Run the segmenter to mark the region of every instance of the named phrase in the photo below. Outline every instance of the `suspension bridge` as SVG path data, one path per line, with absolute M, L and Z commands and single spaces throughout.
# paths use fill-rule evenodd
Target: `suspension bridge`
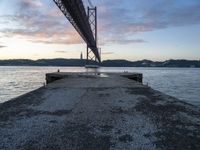
M 97 44 L 97 7 L 95 7 L 92 5 L 90 1 L 89 0 L 90 7 L 85 8 L 82 0 L 53 0 L 65 16 L 73 26 L 85 42 L 87 45 L 87 60 L 94 60 L 100 62 L 101 62 L 101 59 Z

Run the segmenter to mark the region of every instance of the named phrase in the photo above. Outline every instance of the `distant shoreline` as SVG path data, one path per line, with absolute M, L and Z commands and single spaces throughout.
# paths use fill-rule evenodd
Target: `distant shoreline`
M 110 68 L 132 68 L 130 67 L 137 68 L 175 68 L 173 69 L 178 68 L 187 68 L 196 69 L 194 68 L 199 69 L 200 69 L 200 67 L 156 67 L 158 66 L 154 67 L 147 67 L 143 66 L 145 67 L 137 66 L 129 66 L 131 67 L 127 66 L 122 67 L 112 66 L 101 66 L 99 67 Z M 33 66 L 29 65 L 0 65 L 0 67 L 85 67 L 83 66 L 35 66 L 31 65 Z
M 107 60 L 103 61 L 99 64 L 98 65 L 102 67 L 160 67 L 179 68 L 200 68 L 200 60 L 183 60 L 185 59 L 174 60 L 170 59 L 172 60 L 160 61 L 142 60 L 138 61 L 118 60 Z M 37 60 L 21 59 L 20 59 L 0 60 L 0 66 L 30 66 L 57 67 L 81 67 L 85 66 L 86 62 L 86 60 L 82 59 L 83 60 L 77 59 L 63 59 L 57 58 L 59 59 L 41 59 Z M 90 64 L 97 64 L 96 62 L 92 61 L 90 61 Z

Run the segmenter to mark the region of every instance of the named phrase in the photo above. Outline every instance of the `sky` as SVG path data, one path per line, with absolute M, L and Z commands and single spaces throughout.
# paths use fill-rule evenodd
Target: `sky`
M 147 59 L 161 61 L 171 59 L 191 59 L 200 60 L 200 0 L 116 0 L 90 0 L 98 9 L 98 42 L 102 52 L 102 60 L 113 59 L 125 59 L 134 61 L 137 60 Z M 80 54 L 82 51 L 84 58 L 86 53 L 86 45 L 81 38 L 56 5 L 52 0 L 0 0 L 0 59 L 33 59 L 33 60 L 45 58 L 45 59 L 54 58 L 80 58 Z M 88 3 L 87 0 L 83 0 L 85 7 Z

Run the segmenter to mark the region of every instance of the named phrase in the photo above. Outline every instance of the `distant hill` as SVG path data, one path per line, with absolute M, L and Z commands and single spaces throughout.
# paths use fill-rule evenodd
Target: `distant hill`
M 66 59 L 58 58 L 56 59 L 41 59 L 37 60 L 33 61 L 35 60 L 21 59 L 16 59 L 4 60 L 0 60 L 0 66 L 85 66 L 86 62 L 86 60 L 74 59 Z M 96 62 L 90 61 L 90 64 L 96 64 Z
M 200 61 L 198 60 L 174 60 L 160 61 L 142 60 L 138 61 L 118 60 L 104 60 L 100 65 L 104 67 L 187 67 L 200 68 Z M 74 59 L 64 59 L 58 58 L 56 59 L 42 59 L 36 60 L 20 59 L 0 60 L 0 66 L 85 66 L 86 62 L 86 60 Z M 90 61 L 90 64 L 96 64 L 96 62 L 92 61 Z
M 175 60 L 159 61 L 161 62 L 157 61 L 146 60 L 136 61 L 119 60 L 105 60 L 107 61 L 103 61 L 101 65 L 107 67 L 191 67 L 196 68 L 194 67 L 199 68 L 200 66 L 200 61 L 196 60 Z

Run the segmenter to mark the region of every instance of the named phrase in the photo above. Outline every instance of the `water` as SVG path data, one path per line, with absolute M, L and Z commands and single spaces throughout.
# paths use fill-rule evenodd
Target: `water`
M 130 68 L 101 68 L 100 71 L 107 72 L 122 72 L 126 71 L 131 72 L 138 72 L 143 73 L 144 77 L 144 83 L 147 84 L 153 88 L 184 101 L 195 105 L 200 106 L 200 69 L 188 68 L 136 68 L 132 67 Z M 18 96 L 38 88 L 44 85 L 45 81 L 45 74 L 47 73 L 54 72 L 60 69 L 60 71 L 76 72 L 85 71 L 85 68 L 75 67 L 9 67 L 0 67 L 0 103 L 10 100 L 10 99 Z

